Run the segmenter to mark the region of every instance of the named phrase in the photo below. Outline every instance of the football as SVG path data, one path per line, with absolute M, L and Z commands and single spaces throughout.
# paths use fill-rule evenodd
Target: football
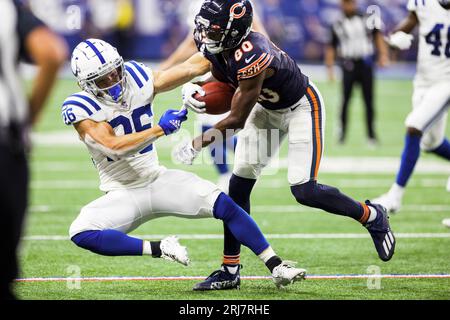
M 194 96 L 195 99 L 206 103 L 206 113 L 214 115 L 222 114 L 230 110 L 231 106 L 231 103 L 235 90 L 232 86 L 226 83 L 222 82 L 209 82 L 202 86 L 205 92 L 204 97 L 197 93 Z

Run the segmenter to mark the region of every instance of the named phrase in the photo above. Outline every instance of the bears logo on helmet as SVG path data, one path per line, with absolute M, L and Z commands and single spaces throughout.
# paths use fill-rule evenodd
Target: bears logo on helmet
M 249 33 L 251 29 L 253 18 L 253 9 L 250 0 L 206 0 L 203 4 L 195 19 L 195 29 L 194 36 L 197 41 L 202 44 L 202 48 L 212 54 L 217 54 L 237 47 Z

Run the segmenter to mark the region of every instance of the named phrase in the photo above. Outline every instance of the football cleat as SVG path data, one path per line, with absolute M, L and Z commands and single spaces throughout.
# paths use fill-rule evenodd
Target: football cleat
M 442 221 L 443 225 L 449 228 L 450 228 L 450 218 L 446 218 L 448 219 L 445 219 Z
M 389 261 L 392 257 L 395 249 L 396 241 L 389 224 L 389 218 L 385 208 L 381 205 L 377 204 L 373 204 L 367 200 L 366 203 L 369 206 L 376 209 L 377 213 L 375 220 L 369 222 L 364 225 L 369 232 L 373 240 L 376 249 L 381 260 L 385 261 Z
M 287 261 L 283 261 L 282 263 L 274 268 L 272 272 L 272 277 L 273 281 L 278 288 L 282 288 L 296 281 L 305 280 L 306 270 L 299 268 L 294 268 L 295 262 Z
M 384 194 L 379 197 L 372 200 L 372 202 L 380 205 L 384 207 L 388 213 L 392 213 L 392 214 L 396 213 L 400 210 L 402 203 L 402 197 L 397 195 L 395 195 L 391 192 L 387 192 L 389 193 Z
M 161 250 L 161 257 L 167 260 L 172 261 L 178 262 L 186 266 L 188 265 L 190 261 L 188 255 L 186 247 L 179 244 L 179 239 L 175 236 L 170 236 L 161 240 L 160 248 Z
M 449 176 L 447 183 L 446 189 L 449 193 L 450 191 L 450 178 Z
M 220 290 L 236 289 L 240 289 L 240 270 L 242 267 L 241 265 L 237 266 L 237 270 L 235 274 L 231 273 L 225 265 L 221 265 L 221 269 L 215 271 L 203 281 L 196 284 L 193 288 L 194 291 Z

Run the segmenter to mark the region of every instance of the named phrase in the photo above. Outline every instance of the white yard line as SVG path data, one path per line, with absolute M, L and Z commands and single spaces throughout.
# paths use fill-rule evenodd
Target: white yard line
M 115 277 L 42 277 L 24 278 L 16 279 L 17 282 L 70 282 L 85 281 L 83 282 L 96 281 L 169 281 L 192 280 L 203 280 L 206 276 L 158 276 L 160 277 L 125 276 L 121 277 L 117 276 Z M 450 278 L 450 274 L 375 274 L 349 274 L 321 275 L 319 274 L 315 275 L 306 275 L 306 279 L 313 280 L 327 280 L 350 279 L 367 279 L 371 278 L 378 279 L 383 278 L 400 279 L 404 278 L 411 279 L 428 279 L 432 278 L 437 279 L 446 279 Z M 270 280 L 271 276 L 241 276 L 241 279 L 246 280 Z
M 260 213 L 263 212 L 291 213 L 300 212 L 310 211 L 314 209 L 303 206 L 297 205 L 256 205 L 251 207 L 251 211 Z M 402 212 L 448 212 L 450 216 L 450 205 L 423 204 L 418 205 L 402 205 Z
M 319 173 L 334 173 L 357 174 L 394 174 L 398 171 L 400 161 L 399 157 L 324 157 L 321 162 Z M 71 160 L 58 162 L 53 160 L 49 161 L 40 161 L 34 160 L 33 165 L 40 170 L 52 172 L 63 171 L 82 171 L 88 169 L 88 163 L 85 164 Z M 415 169 L 415 173 L 421 174 L 440 174 L 444 177 L 450 175 L 450 165 L 444 161 L 425 159 L 421 158 L 417 164 Z M 263 176 L 268 176 L 279 173 L 277 168 L 284 169 L 288 168 L 288 161 L 285 157 L 272 161 L 271 165 L 263 171 Z M 194 167 L 205 166 L 205 164 L 194 164 Z M 163 163 L 166 165 L 170 167 L 170 163 Z M 209 159 L 208 166 L 212 166 Z
M 46 189 L 50 190 L 57 189 L 98 189 L 99 183 L 98 179 L 76 179 L 56 180 L 33 180 L 31 183 L 31 187 L 37 189 Z M 330 183 L 340 188 L 365 188 L 389 188 L 393 181 L 393 179 L 380 179 L 374 178 L 360 179 L 339 179 L 327 178 L 322 181 L 325 185 L 329 179 Z M 440 178 L 435 179 L 431 178 L 425 178 L 421 179 L 415 179 L 407 186 L 410 188 L 442 188 L 444 191 L 448 180 Z M 257 183 L 257 187 L 265 189 L 284 189 L 288 190 L 289 186 L 287 179 L 275 178 L 270 179 L 270 178 L 265 177 Z
M 366 233 L 296 233 L 292 234 L 265 234 L 266 238 L 271 239 L 355 239 L 370 238 L 370 235 Z M 425 239 L 450 238 L 450 233 L 395 233 L 396 238 L 417 239 Z M 32 235 L 28 236 L 25 236 L 21 239 L 29 241 L 66 241 L 70 239 L 68 236 L 58 235 Z M 178 238 L 186 240 L 202 240 L 223 239 L 223 234 L 178 234 Z M 159 234 L 136 235 L 132 235 L 144 239 L 161 239 L 166 237 L 169 235 Z
M 251 211 L 255 213 L 287 213 L 308 212 L 314 210 L 320 210 L 318 209 L 314 209 L 299 205 L 252 205 Z M 403 212 L 448 212 L 450 216 L 450 205 L 421 204 L 419 205 L 405 205 L 401 208 Z M 29 212 L 40 213 L 44 213 L 60 211 L 65 211 L 69 210 L 72 211 L 76 210 L 77 211 L 81 209 L 83 205 L 34 205 L 29 208 Z

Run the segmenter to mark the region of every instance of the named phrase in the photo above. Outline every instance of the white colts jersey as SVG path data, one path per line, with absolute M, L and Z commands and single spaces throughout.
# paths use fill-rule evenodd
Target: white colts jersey
M 152 105 L 154 89 L 152 71 L 140 63 L 132 61 L 125 63 L 126 75 L 125 86 L 126 86 L 124 99 L 122 104 L 104 103 L 91 94 L 83 91 L 69 96 L 64 102 L 62 108 L 62 116 L 66 126 L 88 119 L 98 122 L 106 121 L 111 125 L 116 135 L 129 134 L 142 131 L 153 126 L 153 110 Z M 114 161 L 99 151 L 87 146 L 100 177 L 100 189 L 105 192 L 113 190 L 144 187 L 156 178 L 160 170 L 155 145 L 151 144 L 134 155 Z
M 419 31 L 419 43 L 418 62 L 416 78 L 416 85 L 421 86 L 429 86 L 436 82 L 450 81 L 450 10 L 445 9 L 439 4 L 438 0 L 409 0 L 408 5 L 408 10 L 416 13 L 420 24 Z

